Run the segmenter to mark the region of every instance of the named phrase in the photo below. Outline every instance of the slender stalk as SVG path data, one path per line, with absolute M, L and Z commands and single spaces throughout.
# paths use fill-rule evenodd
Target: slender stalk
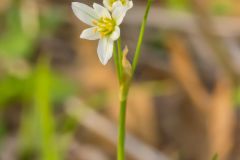
M 141 28 L 138 41 L 136 49 L 134 56 L 132 67 L 132 71 L 133 75 L 136 69 L 136 67 L 138 63 L 139 57 L 140 55 L 141 47 L 143 40 L 144 35 L 147 22 L 147 20 L 149 13 L 153 0 L 148 0 L 148 1 L 144 17 L 141 27 Z
M 126 115 L 126 108 L 127 100 L 125 99 L 121 101 L 120 102 L 120 118 L 119 122 L 118 135 L 118 150 L 117 154 L 118 160 L 124 160 L 125 158 L 125 131 Z
M 118 54 L 117 49 L 117 45 L 118 44 L 114 43 L 113 53 L 114 55 L 114 59 L 115 65 L 117 72 L 119 83 L 120 81 L 120 76 L 121 78 L 120 73 L 121 75 L 120 70 L 120 66 Z
M 117 43 L 118 45 L 118 59 L 120 62 L 120 108 L 119 120 L 118 137 L 118 143 L 117 156 L 117 160 L 125 160 L 125 131 L 126 115 L 127 99 L 130 86 L 131 80 L 136 68 L 140 54 L 141 48 L 142 43 L 146 25 L 147 24 L 147 20 L 151 5 L 153 1 L 154 0 L 148 0 L 148 1 L 145 13 L 141 27 L 141 28 L 138 41 L 132 66 L 132 74 L 129 80 L 125 80 L 122 78 L 124 73 L 122 63 L 122 57 L 123 59 L 121 44 L 121 40 L 119 39 Z
M 121 39 L 120 37 L 117 41 L 118 55 L 119 64 L 121 65 L 119 65 L 120 71 L 120 79 L 122 79 L 122 55 L 123 57 L 122 53 L 121 40 Z

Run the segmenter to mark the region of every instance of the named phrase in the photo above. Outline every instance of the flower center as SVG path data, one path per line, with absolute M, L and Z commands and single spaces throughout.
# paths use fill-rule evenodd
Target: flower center
M 93 24 L 97 26 L 96 32 L 97 30 L 102 36 L 106 36 L 111 34 L 114 30 L 116 24 L 114 20 L 110 18 L 104 17 L 100 18 L 97 22 L 97 20 L 93 21 Z
M 117 0 L 110 0 L 110 5 L 112 6 L 114 2 L 119 1 Z M 123 5 L 126 5 L 126 0 L 120 0 Z

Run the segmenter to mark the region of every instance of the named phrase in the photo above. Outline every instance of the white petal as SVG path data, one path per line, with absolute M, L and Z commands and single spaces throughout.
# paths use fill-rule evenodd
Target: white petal
M 81 33 L 80 38 L 90 40 L 96 40 L 101 38 L 99 37 L 101 37 L 99 32 L 96 31 L 97 27 L 94 27 L 86 29 Z
M 118 7 L 123 7 L 123 5 L 121 1 L 117 1 L 113 3 L 112 6 L 112 10 L 113 10 Z
M 109 38 L 102 38 L 104 39 L 100 39 L 98 46 L 97 53 L 98 51 L 98 56 L 100 60 L 103 65 L 106 65 L 109 60 L 112 56 L 113 52 L 113 41 Z
M 114 41 L 118 39 L 120 35 L 120 30 L 119 26 L 116 26 L 114 31 L 113 32 L 110 36 L 110 38 Z
M 127 10 L 125 7 L 120 7 L 122 6 L 118 7 L 115 7 L 112 13 L 112 16 L 115 21 L 116 21 L 117 25 L 120 25 L 122 22 L 124 17 L 125 17 Z
M 74 13 L 80 20 L 89 25 L 93 26 L 93 22 L 92 24 L 93 20 L 94 20 L 98 19 L 98 15 L 97 14 L 94 10 L 94 9 L 84 4 L 76 2 L 72 2 L 72 9 Z
M 106 8 L 111 11 L 112 7 L 110 1 L 111 0 L 103 0 L 103 3 Z
M 128 9 L 131 9 L 133 6 L 133 1 L 129 1 L 128 4 Z
M 111 18 L 111 16 L 108 10 L 102 6 L 96 3 L 95 4 L 94 2 L 93 7 L 95 11 L 98 15 L 100 17 L 106 17 Z
M 117 1 L 113 3 L 112 7 L 112 11 L 113 10 L 118 7 L 123 7 L 127 9 L 128 10 L 132 8 L 133 6 L 133 2 L 130 0 L 131 1 L 127 0 L 126 5 L 123 5 L 121 1 Z

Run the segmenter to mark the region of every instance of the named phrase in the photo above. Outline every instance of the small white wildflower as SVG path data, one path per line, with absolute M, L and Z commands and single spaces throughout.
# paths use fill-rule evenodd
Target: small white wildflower
M 109 12 L 106 8 L 98 4 L 94 3 L 92 8 L 84 4 L 76 2 L 72 2 L 72 8 L 74 13 L 80 20 L 89 25 L 92 26 L 92 27 L 85 30 L 81 33 L 80 38 L 91 40 L 95 40 L 100 39 L 99 42 L 97 51 L 99 59 L 103 65 L 106 65 L 109 60 L 112 56 L 113 52 L 113 47 L 114 41 L 118 39 L 120 35 L 120 30 L 119 25 L 121 24 L 126 13 L 126 10 L 122 7 L 115 7 L 111 14 Z
M 127 10 L 131 9 L 133 7 L 133 3 L 132 0 L 103 0 L 103 2 L 104 6 L 110 10 L 111 12 L 115 7 L 122 6 Z

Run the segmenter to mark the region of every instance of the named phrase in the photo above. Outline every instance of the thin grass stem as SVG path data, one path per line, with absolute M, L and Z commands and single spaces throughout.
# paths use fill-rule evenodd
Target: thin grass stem
M 120 73 L 120 67 L 118 54 L 117 49 L 117 45 L 118 44 L 114 43 L 113 53 L 115 65 L 117 72 L 117 74 L 119 82 L 120 82 L 120 76 L 121 78 Z
M 148 0 L 148 1 L 144 17 L 142 23 L 140 32 L 137 45 L 136 50 L 134 56 L 132 67 L 132 72 L 134 75 L 136 68 L 136 67 L 138 63 L 141 49 L 142 44 L 145 31 L 146 26 L 149 13 L 153 0 Z

